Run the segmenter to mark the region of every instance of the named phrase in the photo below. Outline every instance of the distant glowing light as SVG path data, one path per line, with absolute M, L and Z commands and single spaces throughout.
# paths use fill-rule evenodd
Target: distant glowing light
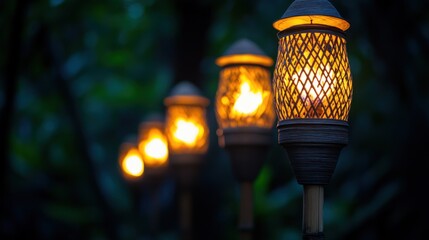
M 162 165 L 166 163 L 168 159 L 168 146 L 166 137 L 163 132 L 163 131 L 158 128 L 151 128 L 145 132 L 144 137 L 140 141 L 139 145 L 139 149 L 142 154 L 144 159 L 144 163 L 148 166 Z
M 122 162 L 122 168 L 125 173 L 131 176 L 135 177 L 139 177 L 143 174 L 144 170 L 144 166 L 143 161 L 137 149 L 130 149 L 124 158 Z

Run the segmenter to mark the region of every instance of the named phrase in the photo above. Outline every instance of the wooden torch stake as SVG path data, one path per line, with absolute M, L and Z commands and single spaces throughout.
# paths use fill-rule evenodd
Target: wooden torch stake
M 303 204 L 303 234 L 304 232 L 303 239 L 306 240 L 315 240 L 324 239 L 323 228 L 323 213 L 324 191 L 324 187 L 320 185 L 304 185 Z
M 240 236 L 240 240 L 251 240 L 252 238 L 253 224 L 253 199 L 252 182 L 242 182 L 240 185 L 240 207 L 239 224 Z
M 191 219 L 192 213 L 192 209 L 191 196 L 190 192 L 186 191 L 183 191 L 180 196 L 180 210 L 181 214 L 180 215 L 181 235 L 181 239 L 184 240 L 191 240 L 192 238 L 192 217 Z

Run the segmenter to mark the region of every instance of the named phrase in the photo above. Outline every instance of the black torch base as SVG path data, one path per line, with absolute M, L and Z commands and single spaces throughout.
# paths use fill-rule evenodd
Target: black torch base
M 266 155 L 272 142 L 272 134 L 271 129 L 252 127 L 244 127 L 240 128 L 226 128 L 222 130 L 218 130 L 219 142 L 220 146 L 226 149 L 230 156 L 233 175 L 238 182 L 253 182 L 258 175 L 266 157 Z
M 336 166 L 341 149 L 348 143 L 348 123 L 344 121 L 327 119 L 293 119 L 280 121 L 277 126 L 278 130 L 278 141 L 286 150 L 294 173 L 299 184 L 306 185 L 328 185 Z
M 155 192 L 158 191 L 161 186 L 164 182 L 168 174 L 168 168 L 167 164 L 162 166 L 149 166 L 145 168 L 144 172 L 144 176 L 143 185 L 147 187 L 151 192 Z
M 175 154 L 170 157 L 170 167 L 173 174 L 178 184 L 178 187 L 184 191 L 191 191 L 195 184 L 197 179 L 203 156 L 204 155 L 198 154 Z

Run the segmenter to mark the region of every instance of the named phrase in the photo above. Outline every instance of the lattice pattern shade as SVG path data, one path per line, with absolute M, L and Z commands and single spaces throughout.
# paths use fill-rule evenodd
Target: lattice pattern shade
M 297 32 L 281 36 L 279 42 L 278 54 L 274 74 L 274 81 L 273 85 L 275 94 L 275 102 L 276 110 L 279 121 L 288 119 L 307 118 L 334 119 L 347 121 L 352 99 L 352 79 L 346 49 L 346 41 L 342 36 L 326 31 L 311 30 L 313 31 L 307 31 Z
M 139 138 L 138 147 L 143 159 L 145 166 L 154 167 L 163 166 L 167 164 L 168 156 L 168 149 L 167 138 L 164 133 L 164 124 L 161 122 L 145 122 L 140 124 L 139 133 Z
M 252 126 L 266 128 L 271 128 L 275 120 L 275 116 L 271 86 L 271 77 L 268 68 L 256 65 L 230 65 L 222 69 L 220 73 L 219 84 L 216 96 L 216 117 L 221 128 L 247 127 Z
M 170 152 L 173 154 L 202 154 L 207 151 L 209 142 L 208 135 L 209 137 L 209 129 L 206 120 L 206 110 L 204 106 L 182 104 L 178 105 L 171 105 L 167 107 L 166 127 L 166 131 Z

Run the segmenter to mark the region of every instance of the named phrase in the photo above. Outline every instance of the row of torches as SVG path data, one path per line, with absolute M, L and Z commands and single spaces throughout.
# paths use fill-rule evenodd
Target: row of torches
M 120 150 L 120 165 L 125 177 L 129 180 L 133 178 L 137 180 L 143 176 L 145 167 L 152 168 L 164 168 L 168 167 L 169 154 L 181 155 L 192 154 L 201 155 L 205 154 L 208 149 L 209 128 L 206 119 L 206 108 L 209 103 L 208 99 L 199 95 L 198 89 L 189 82 L 182 82 L 176 86 L 172 91 L 173 95 L 166 98 L 164 102 L 168 107 L 165 122 L 162 115 L 156 114 L 149 115 L 146 121 L 142 122 L 139 127 L 139 131 L 137 143 L 127 142 L 123 143 Z M 190 90 L 190 94 L 186 93 Z
M 341 148 L 348 143 L 348 118 L 352 97 L 352 80 L 346 48 L 345 32 L 349 27 L 349 23 L 343 19 L 332 5 L 327 0 L 295 0 L 280 19 L 272 25 L 278 30 L 279 42 L 278 53 L 272 81 L 269 69 L 274 62 L 258 46 L 248 39 L 242 39 L 233 44 L 216 60 L 216 64 L 221 68 L 215 102 L 215 107 L 218 129 L 219 145 L 229 151 L 233 166 L 232 171 L 239 182 L 252 182 L 256 177 L 262 164 L 260 158 L 265 158 L 260 154 L 271 142 L 271 130 L 277 116 L 278 143 L 285 147 L 298 182 L 304 186 L 304 212 L 303 229 L 304 237 L 323 239 L 322 209 L 323 201 L 323 187 L 329 182 L 335 167 Z M 169 157 L 197 155 L 201 156 L 208 150 L 208 137 L 209 131 L 205 116 L 209 100 L 201 95 L 195 87 L 186 81 L 175 86 L 170 96 L 165 99 L 166 111 L 165 128 L 163 122 L 145 122 L 140 127 L 139 139 L 137 145 L 127 144 L 121 151 L 120 164 L 126 177 L 138 178 L 144 174 L 144 165 L 148 168 L 167 167 Z M 245 212 L 243 226 L 252 222 L 247 222 Z M 174 160 L 174 164 L 180 164 L 179 160 Z
M 200 95 L 198 90 L 188 82 L 184 82 L 176 86 L 172 92 L 179 92 L 178 95 L 170 96 L 164 100 L 167 107 L 167 114 L 166 127 L 161 118 L 149 120 L 141 123 L 139 130 L 138 143 L 134 145 L 127 141 L 121 148 L 120 165 L 127 178 L 140 178 L 143 174 L 145 165 L 149 167 L 162 167 L 168 164 L 169 149 L 178 154 L 187 153 L 204 154 L 208 148 L 208 137 L 209 131 L 206 120 L 205 109 L 209 104 L 209 100 Z M 226 51 L 224 56 L 218 58 L 216 63 L 224 69 L 220 72 L 219 85 L 216 96 L 216 114 L 220 129 L 226 128 L 247 127 L 253 126 L 271 129 L 276 116 L 274 111 L 273 98 L 271 87 L 270 74 L 268 69 L 273 63 L 269 57 L 263 55 L 262 51 L 252 42 L 247 39 L 241 39 L 235 43 Z M 305 66 L 300 73 L 294 72 L 289 83 L 295 85 L 289 89 L 297 90 L 300 94 L 299 101 L 295 98 L 296 105 L 302 106 L 288 111 L 291 118 L 307 117 L 314 118 L 322 118 L 329 110 L 322 107 L 327 104 L 332 92 L 337 89 L 346 89 L 351 96 L 351 81 L 342 81 L 343 86 L 337 87 L 340 82 L 327 64 L 327 68 L 316 66 L 314 72 L 309 66 Z M 192 91 L 188 94 L 180 94 L 183 89 Z M 349 104 L 347 100 L 345 112 L 348 112 Z M 285 109 L 281 109 L 277 115 L 282 115 Z M 313 79 L 316 81 L 310 81 L 306 79 Z M 243 53 L 244 48 L 247 52 Z
M 170 95 L 164 100 L 167 110 L 165 124 L 161 117 L 150 119 L 141 123 L 139 130 L 138 143 L 134 145 L 127 141 L 121 148 L 120 165 L 127 178 L 133 177 L 138 178 L 144 174 L 144 165 L 150 168 L 165 167 L 168 163 L 169 150 L 174 154 L 204 154 L 208 148 L 209 130 L 206 119 L 206 108 L 210 101 L 201 95 L 198 89 L 189 82 L 182 82 L 175 86 Z M 263 55 L 263 53 L 254 43 L 247 39 L 241 39 L 235 43 L 226 51 L 224 56 L 218 58 L 217 63 L 220 67 L 225 67 L 220 74 L 220 82 L 216 97 L 216 114 L 221 129 L 225 128 L 246 127 L 255 126 L 270 129 L 274 123 L 275 117 L 273 102 L 273 96 L 270 84 L 270 74 L 267 67 L 271 66 L 273 62 L 269 57 Z M 246 49 L 246 53 L 241 53 L 242 49 Z M 248 65 L 249 61 L 253 65 Z

